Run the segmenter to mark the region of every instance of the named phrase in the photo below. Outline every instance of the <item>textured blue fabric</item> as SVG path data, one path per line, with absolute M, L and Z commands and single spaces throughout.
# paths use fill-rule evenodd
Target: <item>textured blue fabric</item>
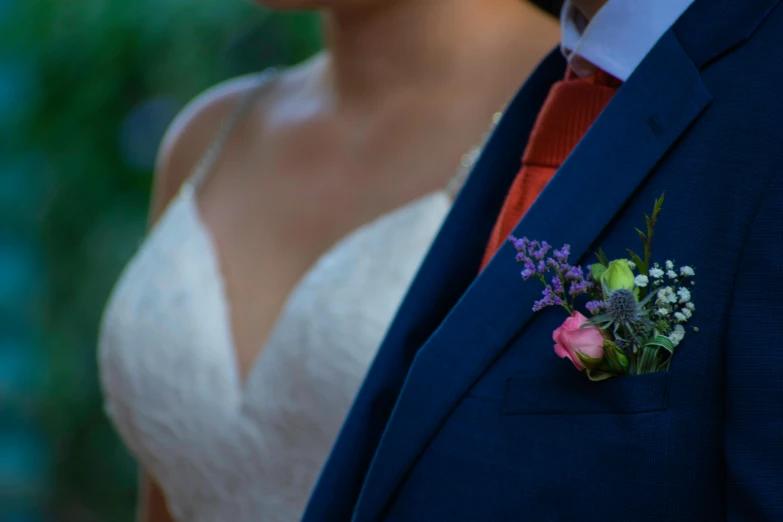
M 553 353 L 551 334 L 564 318 L 558 309 L 533 315 L 529 309 L 541 290 L 534 282 L 522 282 L 511 245 L 504 246 L 477 279 L 476 275 L 485 243 L 519 163 L 531 126 L 551 84 L 564 74 L 564 62 L 553 52 L 521 90 L 490 141 L 413 284 L 367 376 L 308 506 L 304 521 L 534 521 L 783 520 L 783 172 L 783 67 L 783 47 L 778 45 L 783 16 L 777 0 L 698 0 L 663 38 L 624 85 L 515 230 L 515 234 L 572 246 L 573 257 L 588 263 L 599 245 L 612 257 L 624 256 L 626 247 L 639 248 L 635 231 L 662 191 L 667 195 L 655 237 L 654 257 L 694 266 L 697 273 L 693 296 L 697 308 L 685 341 L 679 346 L 669 373 L 592 383 Z

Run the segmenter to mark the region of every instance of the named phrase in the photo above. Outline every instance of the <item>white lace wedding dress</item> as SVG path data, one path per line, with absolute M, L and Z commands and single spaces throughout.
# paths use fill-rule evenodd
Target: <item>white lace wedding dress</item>
M 183 187 L 123 273 L 105 311 L 99 343 L 99 361 L 107 411 L 129 449 L 162 486 L 171 512 L 178 522 L 297 522 L 359 385 L 408 286 L 451 205 L 452 191 L 445 189 L 395 210 L 350 233 L 320 258 L 292 291 L 273 331 L 244 384 L 239 380 L 228 309 L 214 244 L 199 216 L 195 195 L 196 183 L 210 168 L 239 116 L 229 122 L 193 177 Z M 464 158 L 461 174 L 467 172 L 476 151 Z

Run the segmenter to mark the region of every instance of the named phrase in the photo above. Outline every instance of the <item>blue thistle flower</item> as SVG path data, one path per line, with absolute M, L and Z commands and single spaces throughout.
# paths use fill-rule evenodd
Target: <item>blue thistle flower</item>
M 651 292 L 642 302 L 637 302 L 633 290 L 621 289 L 610 291 L 604 284 L 604 290 L 607 296 L 605 300 L 605 310 L 603 314 L 593 317 L 590 323 L 602 329 L 611 329 L 616 339 L 621 341 L 626 340 L 619 331 L 630 337 L 635 344 L 640 345 L 642 337 L 646 336 L 655 325 L 648 317 L 650 310 L 645 307 L 658 292 Z
M 635 297 L 632 291 L 625 289 L 620 289 L 611 293 L 606 302 L 606 313 L 612 317 L 617 322 L 630 324 L 640 319 L 640 314 Z

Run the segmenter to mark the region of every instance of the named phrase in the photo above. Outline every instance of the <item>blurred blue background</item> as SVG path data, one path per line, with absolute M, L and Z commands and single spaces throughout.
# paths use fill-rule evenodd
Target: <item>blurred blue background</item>
M 271 13 L 242 0 L 64 0 L 0 0 L 0 522 L 131 522 L 136 491 L 136 467 L 104 416 L 97 380 L 95 349 L 100 314 L 116 277 L 143 237 L 155 154 L 164 130 L 184 104 L 205 88 L 228 77 L 300 61 L 319 49 L 319 23 L 314 15 Z

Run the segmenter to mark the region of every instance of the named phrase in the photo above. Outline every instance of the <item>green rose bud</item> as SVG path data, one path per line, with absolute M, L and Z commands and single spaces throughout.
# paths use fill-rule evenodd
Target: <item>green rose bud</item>
M 618 259 L 610 262 L 608 268 L 601 274 L 600 279 L 603 288 L 609 291 L 614 291 L 622 289 L 631 290 L 635 290 L 635 276 L 626 259 Z
M 617 344 L 612 341 L 607 339 L 604 343 L 605 357 L 612 371 L 618 374 L 624 374 L 628 371 L 629 362 L 627 357 L 621 348 Z
M 574 351 L 575 354 L 584 367 L 590 370 L 595 370 L 599 369 L 604 362 L 604 358 L 592 358 L 577 351 Z

